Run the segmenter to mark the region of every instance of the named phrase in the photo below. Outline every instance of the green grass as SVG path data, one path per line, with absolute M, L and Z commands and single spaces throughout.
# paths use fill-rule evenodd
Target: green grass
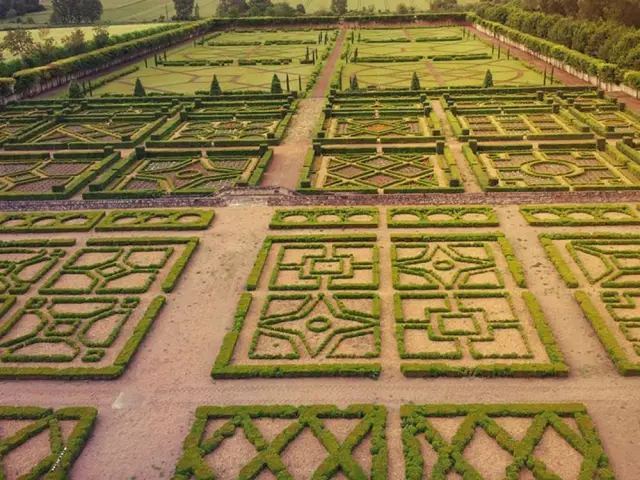
M 165 24 L 128 24 L 126 25 L 112 25 L 108 27 L 109 35 L 120 35 L 131 32 L 142 30 L 149 30 Z M 62 39 L 77 28 L 63 27 L 61 28 L 50 28 L 48 36 L 54 39 L 58 45 L 62 43 Z M 84 32 L 86 41 L 93 39 L 94 35 L 93 26 L 88 26 L 79 28 Z M 38 28 L 30 29 L 33 38 L 36 43 L 41 43 L 41 39 Z M 15 58 L 7 49 L 2 53 L 6 59 L 10 59 Z M 0 31 L 0 42 L 4 40 L 9 30 Z

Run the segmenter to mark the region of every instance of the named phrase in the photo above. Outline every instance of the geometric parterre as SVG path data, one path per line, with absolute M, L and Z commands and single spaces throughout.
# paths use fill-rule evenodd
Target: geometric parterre
M 567 375 L 567 368 L 540 307 L 533 294 L 527 290 L 523 271 L 510 246 L 501 233 L 457 235 L 392 235 L 392 282 L 395 290 L 394 307 L 398 348 L 400 357 L 407 361 L 400 366 L 406 376 L 467 375 L 508 376 L 512 375 L 541 376 Z
M 621 375 L 640 375 L 640 317 L 638 313 L 640 302 L 640 235 L 607 233 L 557 233 L 540 235 L 544 248 L 568 287 L 574 289 L 575 297 Z
M 3 320 L 0 326 L 0 378 L 114 378 L 121 375 L 165 303 L 164 293 L 171 292 L 198 243 L 198 239 L 189 237 L 171 238 L 94 238 L 87 240 L 84 246 L 77 246 L 75 240 L 66 239 L 5 241 L 0 244 L 0 255 L 3 267 L 0 273 L 0 315 Z
M 219 477 L 246 479 L 253 478 L 310 479 L 333 478 L 387 480 L 386 407 L 375 405 L 353 405 L 343 409 L 328 405 L 296 406 L 282 405 L 260 405 L 256 406 L 203 406 L 196 409 L 195 421 L 183 445 L 183 454 L 175 470 L 174 480 L 205 480 Z

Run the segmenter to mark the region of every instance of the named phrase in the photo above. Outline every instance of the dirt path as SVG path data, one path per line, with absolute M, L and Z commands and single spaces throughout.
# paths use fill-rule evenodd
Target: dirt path
M 297 110 L 287 131 L 286 136 L 281 145 L 274 147 L 274 155 L 271 165 L 265 174 L 261 186 L 278 186 L 295 190 L 306 154 L 312 143 L 311 136 L 321 114 L 324 103 L 333 74 L 342 49 L 342 44 L 346 35 L 346 29 L 342 28 L 340 32 L 332 51 L 328 58 L 321 74 L 309 95 L 299 103 Z

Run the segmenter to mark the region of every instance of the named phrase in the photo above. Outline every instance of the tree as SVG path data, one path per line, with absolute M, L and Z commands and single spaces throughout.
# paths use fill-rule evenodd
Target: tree
M 136 80 L 133 95 L 137 97 L 142 97 L 146 96 L 146 91 L 139 78 L 136 78 Z
M 37 49 L 31 33 L 29 30 L 19 29 L 8 31 L 6 34 L 2 44 L 5 49 L 15 56 L 19 56 L 23 61 Z
M 174 6 L 176 13 L 175 19 L 179 20 L 189 20 L 192 16 L 193 13 L 195 0 L 173 0 Z
M 52 0 L 52 12 L 50 20 L 51 23 L 62 24 L 93 23 L 97 22 L 100 18 L 103 12 L 103 7 L 100 0 Z
M 420 90 L 421 88 L 419 78 L 416 72 L 414 72 L 412 77 L 411 84 L 411 90 Z
M 306 10 L 303 4 L 298 4 L 297 3 L 296 8 L 297 13 L 301 15 L 305 15 L 306 14 Z
M 214 96 L 218 96 L 221 95 L 222 91 L 220 86 L 216 75 L 214 73 L 210 89 L 210 95 Z
M 331 6 L 330 8 L 333 13 L 339 15 L 344 15 L 347 11 L 347 0 L 331 0 Z
M 490 88 L 494 86 L 492 74 L 490 69 L 489 68 L 486 72 L 485 77 L 483 81 L 483 88 Z
M 276 73 L 275 75 L 275 72 L 272 78 L 270 93 L 283 93 L 281 83 Z
M 396 8 L 396 13 L 401 14 L 405 14 L 409 13 L 409 10 L 406 4 L 402 3 L 399 3 Z
M 289 76 L 290 75 L 286 74 L 286 91 L 289 92 L 290 92 L 290 83 Z
M 248 6 L 245 0 L 220 0 L 216 12 L 217 16 L 223 16 L 236 17 L 247 12 Z
M 80 86 L 76 81 L 72 80 L 69 84 L 67 94 L 68 98 L 82 98 L 85 96 L 84 95 Z
M 42 27 L 38 30 L 39 42 L 36 44 L 36 48 L 39 55 L 38 64 L 44 64 L 49 63 L 55 59 L 56 47 L 55 41 L 50 35 L 50 29 Z
M 110 35 L 108 29 L 105 25 L 96 25 L 93 29 L 93 41 L 96 47 L 101 48 L 109 45 Z
M 433 11 L 445 11 L 456 10 L 458 7 L 457 0 L 432 0 L 430 10 Z
M 359 89 L 358 79 L 357 78 L 356 74 L 355 74 L 351 77 L 350 82 L 350 90 L 352 90 L 354 91 Z
M 72 31 L 66 36 L 62 38 L 62 42 L 65 47 L 71 52 L 75 55 L 81 53 L 85 50 L 86 45 L 84 32 L 79 28 L 77 28 Z
M 199 4 L 196 3 L 194 9 L 193 17 L 196 19 L 200 19 L 200 9 Z

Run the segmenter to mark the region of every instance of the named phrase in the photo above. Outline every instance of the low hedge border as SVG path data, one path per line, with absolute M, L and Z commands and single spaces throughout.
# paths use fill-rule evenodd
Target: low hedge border
M 571 204 L 569 205 L 530 205 L 520 206 L 520 212 L 524 219 L 532 226 L 587 226 L 610 225 L 640 225 L 640 215 L 638 211 L 627 205 L 621 204 Z M 605 215 L 614 214 L 624 215 L 628 218 L 610 218 Z M 557 218 L 542 218 L 536 217 L 537 214 L 553 215 Z M 571 217 L 572 214 L 585 215 L 590 215 L 592 218 Z
M 92 407 L 71 407 L 55 409 L 31 406 L 0 406 L 0 419 L 10 424 L 11 421 L 32 422 L 27 428 L 20 429 L 16 434 L 7 436 L 0 452 L 3 456 L 26 443 L 31 439 L 48 430 L 48 436 L 51 440 L 51 453 L 40 460 L 37 456 L 34 460 L 39 460 L 37 464 L 30 465 L 29 474 L 21 477 L 27 479 L 46 478 L 50 480 L 60 480 L 68 478 L 73 463 L 80 455 L 84 447 L 92 435 L 98 411 Z M 76 422 L 69 434 L 64 436 L 59 422 L 65 421 Z
M 277 209 L 272 218 L 268 228 L 275 229 L 332 228 L 377 228 L 379 223 L 379 213 L 377 208 L 357 207 L 329 208 L 321 207 L 307 209 Z M 304 221 L 286 221 L 291 217 L 305 217 Z M 363 216 L 369 218 L 364 220 L 351 220 L 355 216 Z M 337 217 L 326 221 L 321 219 L 325 216 Z
M 214 216 L 214 210 L 188 209 L 164 209 L 162 210 L 121 210 L 108 212 L 96 227 L 96 231 L 137 231 L 172 230 L 176 231 L 185 230 L 204 230 L 208 228 L 213 220 Z M 118 222 L 124 219 L 128 220 L 124 223 Z M 0 216 L 0 226 L 2 221 Z M 198 217 L 192 219 L 189 217 Z
M 359 405 L 348 406 L 344 409 L 330 405 L 295 406 L 287 405 L 225 406 L 202 406 L 197 408 L 193 425 L 183 444 L 183 451 L 174 474 L 174 480 L 208 480 L 214 478 L 219 466 L 210 464 L 205 457 L 218 448 L 226 438 L 236 435 L 243 436 L 256 448 L 256 456 L 234 459 L 234 467 L 240 467 L 241 478 L 255 478 L 266 469 L 279 478 L 292 478 L 282 461 L 281 456 L 289 444 L 304 431 L 312 434 L 328 456 L 324 462 L 316 468 L 313 478 L 331 478 L 339 474 L 351 479 L 387 480 L 386 407 L 378 405 Z M 254 419 L 290 420 L 290 425 L 285 430 L 286 434 L 280 436 L 270 445 L 253 423 Z M 345 439 L 337 439 L 330 425 L 325 424 L 325 419 L 357 420 Z M 371 465 L 366 467 L 354 459 L 353 450 L 368 439 L 372 445 L 366 451 L 371 455 Z M 224 420 L 208 439 L 205 434 L 210 420 Z
M 420 228 L 443 227 L 491 227 L 499 225 L 499 219 L 497 218 L 495 210 L 491 207 L 475 206 L 440 206 L 436 207 L 392 207 L 387 209 L 387 224 L 389 228 Z M 429 215 L 448 215 L 452 218 L 449 220 L 437 220 L 433 221 L 429 220 Z M 394 220 L 394 217 L 401 215 L 412 215 L 416 217 L 416 221 L 408 220 Z M 464 220 L 466 215 L 484 215 L 486 219 L 476 219 Z
M 72 232 L 90 231 L 101 219 L 106 214 L 102 211 L 80 211 L 76 212 L 40 212 L 24 213 L 20 212 L 0 214 L 0 233 L 39 233 Z M 85 223 L 76 223 L 81 220 Z

